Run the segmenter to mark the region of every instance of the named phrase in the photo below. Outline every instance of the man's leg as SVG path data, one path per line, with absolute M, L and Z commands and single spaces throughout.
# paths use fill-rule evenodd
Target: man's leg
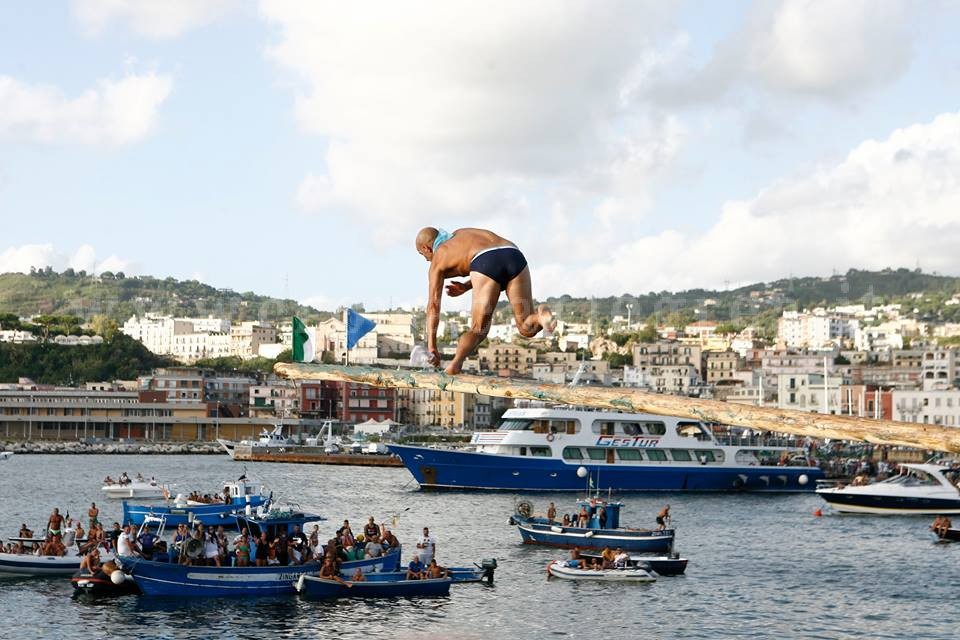
M 445 369 L 448 374 L 455 374 L 461 371 L 464 360 L 474 351 L 476 347 L 486 336 L 489 329 L 490 321 L 500 295 L 500 287 L 498 283 L 489 277 L 478 272 L 471 272 L 472 293 L 471 328 L 460 336 L 455 357 Z
M 516 277 L 507 284 L 506 293 L 512 307 L 518 329 L 521 335 L 528 338 L 532 338 L 544 328 L 551 332 L 556 327 L 556 323 L 547 305 L 541 305 L 535 309 L 533 304 L 531 279 L 529 269 L 525 267 Z

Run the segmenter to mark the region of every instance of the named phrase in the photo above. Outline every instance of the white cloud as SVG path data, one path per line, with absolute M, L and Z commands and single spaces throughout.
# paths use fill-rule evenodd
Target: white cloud
M 191 29 L 213 23 L 241 5 L 237 0 L 73 0 L 73 14 L 85 34 L 93 36 L 98 35 L 115 22 L 125 22 L 137 34 L 153 39 L 174 38 Z
M 30 244 L 17 247 L 9 247 L 0 253 L 0 273 L 29 273 L 31 268 L 42 269 L 48 266 L 59 272 L 69 267 L 77 271 L 82 270 L 92 274 L 99 274 L 109 270 L 114 273 L 121 271 L 127 274 L 138 273 L 136 262 L 113 255 L 98 261 L 94 247 L 88 244 L 82 245 L 72 253 L 68 254 L 57 250 L 53 245 L 49 244 Z
M 574 262 L 540 254 L 533 263 L 535 293 L 546 288 L 548 293 L 607 294 L 721 285 L 725 281 L 738 282 L 768 280 L 793 274 L 825 274 L 834 269 L 913 266 L 919 260 L 925 270 L 960 274 L 960 144 L 960 113 L 945 113 L 929 123 L 917 124 L 894 131 L 886 140 L 865 140 L 841 161 L 823 165 L 803 175 L 783 179 L 746 201 L 726 202 L 718 222 L 701 234 L 668 230 L 654 236 L 623 237 L 595 246 L 588 260 Z
M 327 138 L 325 153 L 300 187 L 295 200 L 307 211 L 349 212 L 376 229 L 382 242 L 409 241 L 410 231 L 427 222 L 447 226 L 497 217 L 516 218 L 540 209 L 536 200 L 573 199 L 589 210 L 606 201 L 599 214 L 605 221 L 625 210 L 635 215 L 646 206 L 650 181 L 671 160 L 682 139 L 683 123 L 638 108 L 631 87 L 643 74 L 668 12 L 659 2 L 614 4 L 533 2 L 524 3 L 426 2 L 364 4 L 321 3 L 263 0 L 260 12 L 278 28 L 278 39 L 267 53 L 280 67 L 294 73 L 297 119 L 304 130 Z
M 677 45 L 653 62 L 640 93 L 660 104 L 705 104 L 713 106 L 727 93 L 739 90 L 758 90 L 762 94 L 788 97 L 811 96 L 829 100 L 846 100 L 867 90 L 893 83 L 903 75 L 911 63 L 915 39 L 922 30 L 915 25 L 924 7 L 901 0 L 878 2 L 868 0 L 781 0 L 777 2 L 755 2 L 742 25 L 718 44 L 705 64 L 698 66 L 692 61 L 694 53 L 689 41 L 678 39 Z
M 105 79 L 98 81 L 96 88 L 86 90 L 76 98 L 67 98 L 58 88 L 47 85 L 27 85 L 12 77 L 0 75 L 0 137 L 49 144 L 71 143 L 90 145 L 122 145 L 140 140 L 150 133 L 156 123 L 158 109 L 172 91 L 172 79 L 168 76 L 149 73 L 141 75 L 131 74 L 119 80 Z

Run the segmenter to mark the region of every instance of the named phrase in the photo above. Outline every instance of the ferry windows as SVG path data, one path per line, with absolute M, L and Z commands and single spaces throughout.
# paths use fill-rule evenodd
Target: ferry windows
M 588 455 L 591 460 L 601 461 L 606 459 L 606 448 L 587 448 L 586 450 Z
M 563 451 L 563 458 L 567 460 L 582 460 L 584 456 L 583 456 L 582 452 L 579 447 L 565 447 Z
M 637 423 L 630 422 L 622 423 L 623 431 L 624 435 L 633 436 L 642 435 L 642 427 Z
M 549 447 L 532 446 L 528 449 L 530 450 L 530 455 L 536 457 L 551 457 L 551 451 Z
M 664 435 L 666 432 L 666 425 L 662 422 L 644 422 L 643 425 L 645 432 L 649 435 Z
M 532 429 L 532 421 L 519 419 L 505 419 L 500 422 L 499 430 L 510 431 L 515 430 L 520 431 Z
M 677 434 L 682 437 L 694 438 L 699 441 L 710 441 L 710 437 L 699 422 L 680 422 L 677 426 Z
M 649 460 L 654 461 L 666 461 L 667 459 L 666 452 L 658 449 L 647 449 L 646 452 Z
M 549 433 L 560 433 L 569 435 L 573 435 L 579 432 L 579 422 L 576 420 L 551 420 L 549 423 Z
M 716 461 L 716 457 L 713 450 L 704 450 L 702 451 L 697 451 L 697 456 L 700 461 L 704 463 L 711 463 Z
M 625 461 L 639 461 L 643 460 L 641 449 L 631 448 L 620 448 L 616 450 L 619 459 Z
M 680 461 L 687 462 L 691 461 L 690 453 L 688 450 L 675 449 L 671 450 L 671 455 L 674 461 Z

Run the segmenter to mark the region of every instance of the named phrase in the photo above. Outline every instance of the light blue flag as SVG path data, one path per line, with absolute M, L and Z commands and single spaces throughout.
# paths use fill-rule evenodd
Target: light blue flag
M 347 349 L 351 349 L 358 343 L 361 338 L 369 332 L 376 326 L 376 322 L 362 316 L 351 309 L 347 309 L 347 325 L 346 329 L 347 341 Z

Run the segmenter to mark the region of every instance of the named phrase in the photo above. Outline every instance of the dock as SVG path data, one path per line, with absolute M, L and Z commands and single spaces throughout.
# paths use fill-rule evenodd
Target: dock
M 235 461 L 293 463 L 383 467 L 404 467 L 402 461 L 394 455 L 341 453 L 335 454 L 325 453 L 323 447 L 298 446 L 286 447 L 255 447 L 237 445 L 234 455 Z

